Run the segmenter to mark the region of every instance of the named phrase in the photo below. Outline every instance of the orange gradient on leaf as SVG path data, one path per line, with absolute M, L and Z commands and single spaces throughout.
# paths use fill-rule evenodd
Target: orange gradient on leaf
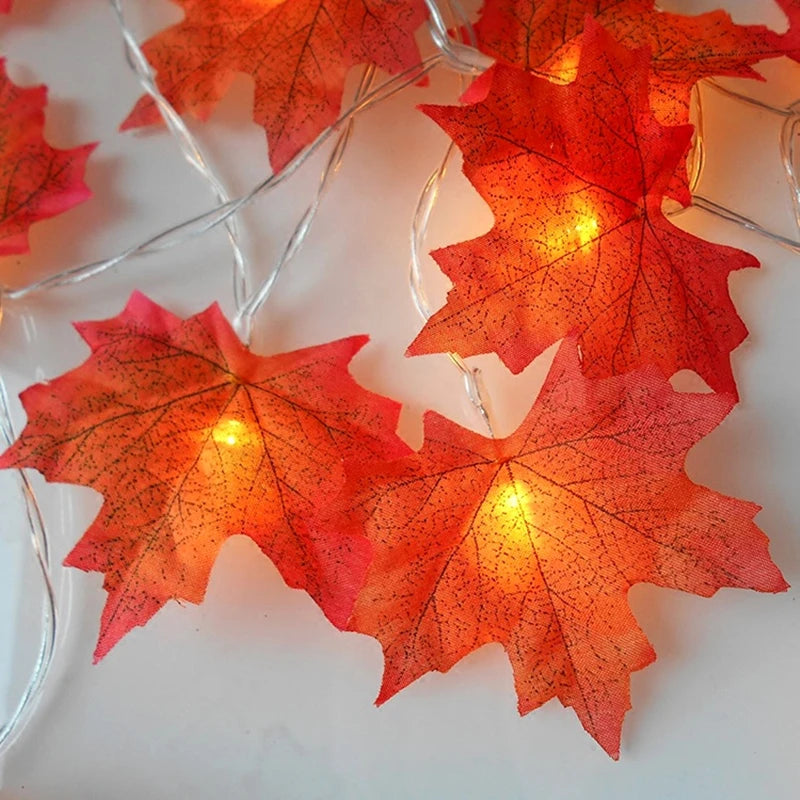
M 629 49 L 648 47 L 653 57 L 653 74 L 649 87 L 655 115 L 662 124 L 677 125 L 689 122 L 689 98 L 692 88 L 700 79 L 714 75 L 759 78 L 752 65 L 763 59 L 781 55 L 782 47 L 775 34 L 763 25 L 737 25 L 727 12 L 719 10 L 688 15 L 659 10 L 653 0 L 618 0 L 614 2 L 587 0 L 485 0 L 475 27 L 480 49 L 494 58 L 562 83 L 574 80 L 579 57 L 585 44 L 584 29 L 587 16 L 602 26 Z M 778 0 L 787 11 L 796 0 Z
M 214 441 L 218 444 L 222 444 L 232 447 L 245 445 L 251 440 L 253 435 L 249 428 L 243 423 L 236 419 L 223 419 L 214 427 L 211 434 Z
M 270 558 L 289 587 L 305 589 L 335 625 L 345 625 L 369 556 L 365 540 L 317 528 L 315 520 L 337 498 L 345 479 L 343 459 L 392 457 L 408 451 L 395 434 L 399 405 L 360 388 L 347 371 L 351 358 L 367 341 L 359 336 L 275 356 L 258 356 L 242 345 L 217 305 L 187 319 L 179 319 L 137 292 L 118 317 L 76 326 L 93 351 L 84 364 L 46 384 L 36 384 L 22 395 L 29 420 L 18 441 L 0 458 L 0 467 L 36 467 L 47 479 L 89 486 L 104 496 L 101 512 L 65 560 L 66 565 L 104 573 L 107 595 L 95 657 L 98 661 L 134 626 L 143 625 L 170 600 L 201 602 L 219 549 L 230 536 L 247 535 Z
M 599 238 L 600 234 L 600 225 L 593 209 L 584 205 L 573 212 L 567 211 L 555 219 L 547 240 L 548 249 L 551 256 L 565 255 L 585 247 Z
M 653 367 L 600 381 L 584 377 L 574 338 L 561 346 L 540 394 L 519 429 L 505 439 L 487 439 L 430 411 L 425 417 L 425 442 L 419 451 L 390 463 L 363 465 L 352 470 L 339 503 L 344 510 L 335 529 L 367 534 L 374 555 L 348 627 L 379 639 L 385 656 L 385 671 L 377 702 L 381 704 L 428 671 L 446 672 L 471 651 L 493 641 L 502 644 L 512 665 L 520 713 L 526 713 L 555 697 L 575 711 L 584 727 L 614 759 L 618 756 L 623 717 L 630 707 L 629 674 L 650 664 L 655 653 L 626 603 L 632 585 L 644 582 L 707 596 L 724 586 L 779 592 L 787 585 L 768 555 L 767 539 L 752 521 L 759 507 L 692 483 L 683 470 L 687 451 L 721 422 L 734 404 L 730 395 L 675 393 L 666 378 Z
M 736 392 L 729 354 L 747 335 L 727 288 L 731 271 L 759 265 L 749 253 L 705 241 L 673 225 L 661 209 L 677 167 L 691 145 L 692 129 L 688 125 L 666 128 L 653 117 L 647 92 L 652 63 L 646 50 L 630 51 L 590 20 L 584 34 L 578 78 L 565 87 L 498 62 L 473 83 L 465 106 L 422 106 L 463 151 L 463 172 L 490 207 L 496 223 L 486 234 L 433 251 L 433 257 L 453 284 L 443 308 L 434 313 L 408 348 L 409 355 L 457 351 L 462 357 L 495 352 L 515 375 L 553 343 L 572 333 L 578 336 L 588 376 L 601 378 L 655 363 L 669 376 L 683 369 L 695 370 L 714 391 Z
M 494 502 L 489 501 L 493 512 L 495 525 L 500 526 L 503 535 L 511 544 L 534 547 L 540 544 L 539 538 L 536 534 L 535 521 L 535 512 L 531 488 L 521 480 L 500 483 L 494 491 Z
M 248 74 L 255 83 L 253 119 L 266 130 L 271 165 L 277 173 L 339 116 L 346 77 L 351 67 L 370 63 L 393 75 L 419 64 L 420 56 L 414 34 L 427 17 L 423 0 L 384 0 L 369 4 L 334 0 L 174 0 L 183 10 L 185 19 L 149 39 L 142 48 L 156 72 L 158 87 L 179 113 L 189 112 L 205 120 L 227 92 L 236 74 Z M 123 130 L 162 122 L 153 99 L 143 96 L 123 124 Z

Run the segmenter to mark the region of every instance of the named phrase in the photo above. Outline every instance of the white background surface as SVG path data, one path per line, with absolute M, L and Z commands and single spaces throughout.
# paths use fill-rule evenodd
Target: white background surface
M 65 800 L 304 798 L 796 798 L 800 790 L 800 618 L 796 589 L 775 597 L 725 589 L 709 600 L 642 585 L 631 591 L 631 606 L 658 653 L 657 663 L 632 677 L 633 710 L 626 719 L 621 761 L 614 764 L 556 701 L 519 719 L 508 663 L 499 645 L 483 647 L 445 675 L 427 675 L 379 710 L 372 706 L 382 673 L 380 647 L 370 638 L 334 631 L 306 595 L 286 588 L 276 571 L 251 542 L 238 536 L 223 547 L 203 606 L 170 604 L 148 624 L 127 636 L 98 667 L 90 664 L 104 595 L 101 576 L 55 568 L 66 621 L 54 671 L 35 719 L 3 763 L 2 799 Z M 404 402 L 401 433 L 419 445 L 421 412 L 430 407 L 478 429 L 456 373 L 443 355 L 405 360 L 402 353 L 421 325 L 407 291 L 408 225 L 419 190 L 445 150 L 444 134 L 413 108 L 419 102 L 453 102 L 458 90 L 454 77 L 440 70 L 428 89 L 411 89 L 361 118 L 342 172 L 325 202 L 305 250 L 287 272 L 257 322 L 256 352 L 279 352 L 366 331 L 373 339 L 353 364 L 363 385 Z M 102 0 L 16 0 L 17 12 L 0 26 L 0 49 L 16 82 L 51 86 L 47 137 L 61 148 L 99 139 L 87 173 L 95 199 L 32 230 L 32 256 L 0 261 L 1 281 L 16 284 L 115 252 L 132 242 L 212 205 L 210 192 L 183 161 L 166 133 L 118 135 L 117 128 L 137 96 L 108 7 Z M 800 300 L 800 256 L 699 211 L 691 211 L 679 223 L 706 238 L 743 247 L 759 256 L 764 267 L 733 275 L 730 288 L 752 336 L 733 356 L 743 403 L 688 458 L 692 479 L 765 506 L 757 520 L 772 540 L 771 552 L 791 584 L 800 582 L 798 307 Z M 188 246 L 132 263 L 89 283 L 6 305 L 0 338 L 0 367 L 14 397 L 15 422 L 25 421 L 15 394 L 31 383 L 79 365 L 89 352 L 68 322 L 118 314 L 135 287 L 179 314 L 193 314 L 216 299 L 231 314 L 230 257 L 223 234 L 216 232 Z M 708 93 L 709 164 L 702 192 L 791 235 L 789 195 L 781 173 L 777 142 L 780 119 Z M 14 475 L 0 474 L 0 689 L 15 699 L 33 660 L 38 633 L 40 587 L 26 540 Z M 234 193 L 246 190 L 268 172 L 263 132 L 250 122 L 252 86 L 242 78 L 207 125 L 195 127 Z M 265 275 L 314 190 L 320 159 L 242 216 L 255 274 Z M 491 225 L 491 215 L 456 169 L 451 172 L 434 218 L 430 247 L 476 237 Z M 46 485 L 37 478 L 58 564 L 97 513 L 101 499 L 86 488 Z M 512 377 L 494 356 L 481 358 L 502 436 L 512 430 L 529 407 L 549 364 L 550 352 L 520 376 Z M 785 102 L 800 98 L 800 67 L 787 61 L 769 65 L 770 85 L 745 87 Z M 142 37 L 178 18 L 176 7 L 154 0 L 129 5 Z M 780 29 L 786 23 L 771 0 L 728 2 L 741 22 L 765 21 Z M 668 7 L 703 11 L 717 4 L 685 1 Z M 445 282 L 431 267 L 430 283 L 443 301 Z

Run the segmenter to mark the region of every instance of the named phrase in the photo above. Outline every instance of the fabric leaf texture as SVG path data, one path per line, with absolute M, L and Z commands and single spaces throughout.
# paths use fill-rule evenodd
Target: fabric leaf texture
M 773 32 L 762 25 L 736 25 L 726 11 L 718 10 L 696 15 L 678 14 L 657 10 L 654 0 L 486 0 L 475 29 L 481 49 L 506 63 L 547 75 L 563 82 L 573 79 L 578 64 L 584 26 L 587 15 L 611 33 L 616 39 L 629 48 L 647 46 L 652 53 L 653 69 L 650 86 L 651 102 L 657 119 L 668 126 L 689 122 L 689 102 L 691 90 L 698 80 L 715 75 L 762 79 L 751 65 L 777 55 Z
M 768 555 L 766 536 L 753 523 L 757 505 L 721 495 L 692 482 L 683 471 L 686 451 L 718 425 L 734 404 L 730 395 L 676 393 L 654 367 L 600 381 L 583 376 L 575 340 L 563 343 L 538 399 L 517 431 L 504 440 L 486 439 L 430 411 L 425 418 L 425 441 L 420 451 L 386 465 L 359 465 L 350 472 L 342 501 L 342 514 L 354 536 L 364 531 L 375 551 L 349 627 L 378 639 L 384 651 L 385 671 L 377 703 L 382 703 L 428 671 L 446 671 L 472 651 L 491 641 L 503 644 L 512 665 L 520 713 L 526 713 L 555 697 L 574 710 L 584 727 L 612 757 L 618 758 L 623 717 L 630 707 L 629 675 L 651 663 L 656 655 L 626 604 L 629 587 L 644 582 L 707 596 L 726 586 L 778 593 L 788 586 Z
M 67 565 L 104 573 L 107 596 L 95 658 L 100 660 L 131 627 L 144 624 L 170 599 L 201 602 L 216 555 L 226 539 L 239 533 L 250 537 L 275 564 L 288 586 L 305 589 L 335 625 L 345 624 L 370 555 L 363 538 L 316 530 L 313 523 L 318 512 L 326 510 L 344 483 L 343 459 L 388 458 L 408 451 L 395 434 L 399 405 L 360 388 L 346 370 L 351 357 L 366 343 L 366 337 L 355 337 L 270 357 L 255 356 L 242 345 L 216 305 L 183 321 L 137 293 L 120 315 L 106 321 L 81 323 L 76 327 L 93 351 L 85 364 L 49 382 L 32 386 L 21 395 L 29 420 L 18 441 L 0 458 L 0 467 L 34 467 L 49 480 L 87 485 L 101 493 L 105 501 L 95 521 L 65 560 Z
M 270 161 L 277 172 L 339 116 L 345 78 L 351 66 L 373 63 L 393 75 L 420 62 L 420 55 L 413 34 L 426 18 L 422 0 L 376 0 L 370 3 L 352 3 L 345 0 L 175 0 L 185 11 L 185 20 L 148 40 L 143 49 L 156 71 L 159 89 L 180 113 L 188 111 L 205 120 L 226 92 L 235 74 L 244 72 L 255 80 L 254 120 L 267 131 Z M 151 98 L 142 98 L 123 124 L 123 129 L 152 124 L 161 119 Z
M 43 137 L 47 91 L 45 87 L 21 88 L 10 81 L 6 74 L 4 59 L 0 59 L 0 192 L 3 196 L 3 206 L 0 210 L 0 256 L 25 253 L 29 251 L 28 232 L 31 225 L 39 221 L 59 214 L 88 199 L 92 193 L 83 180 L 87 160 L 96 145 L 88 144 L 67 150 L 52 148 Z
M 464 356 L 495 351 L 515 374 L 551 345 L 570 333 L 579 337 L 587 376 L 605 377 L 653 363 L 670 375 L 682 369 L 693 369 L 716 391 L 736 392 L 729 356 L 747 334 L 728 293 L 728 274 L 759 263 L 748 253 L 704 241 L 672 225 L 661 209 L 668 184 L 691 139 L 691 126 L 664 127 L 653 118 L 647 99 L 649 57 L 646 49 L 628 51 L 589 19 L 577 79 L 563 86 L 498 63 L 470 87 L 467 106 L 423 106 L 423 110 L 454 140 L 463 153 L 463 171 L 493 211 L 495 223 L 486 235 L 435 251 L 432 256 L 454 284 L 443 307 L 427 323 L 407 351 L 412 355 L 455 351 Z

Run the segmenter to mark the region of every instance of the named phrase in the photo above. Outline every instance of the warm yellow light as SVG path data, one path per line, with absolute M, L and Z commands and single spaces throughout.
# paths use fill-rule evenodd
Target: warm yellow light
M 521 500 L 518 494 L 514 491 L 505 499 L 505 504 L 508 508 L 513 509 L 519 508 L 521 504 Z
M 210 480 L 215 481 L 224 476 L 229 488 L 239 480 L 243 484 L 248 480 L 247 476 L 263 455 L 263 441 L 260 431 L 254 422 L 247 418 L 237 418 L 232 415 L 236 412 L 231 409 L 231 416 L 226 416 L 218 420 L 215 425 L 207 427 L 197 432 L 198 443 L 203 449 L 197 466 Z
M 507 557 L 527 559 L 537 541 L 537 534 L 534 510 L 534 497 L 531 487 L 523 481 L 515 479 L 497 485 L 493 501 L 493 524 L 503 543 L 501 548 Z M 516 575 L 515 568 L 509 565 L 509 576 Z
M 524 517 L 529 508 L 530 502 L 530 488 L 523 482 L 515 479 L 514 481 L 504 485 L 500 489 L 498 499 L 498 504 L 505 509 L 516 512 L 517 516 Z
M 562 208 L 553 216 L 547 244 L 550 257 L 557 257 L 578 251 L 596 241 L 601 235 L 600 223 L 594 209 L 589 204 L 576 202 L 572 208 Z
M 544 77 L 555 83 L 563 85 L 574 82 L 577 77 L 580 53 L 580 46 L 572 42 L 562 47 L 542 68 Z
M 232 447 L 239 444 L 245 431 L 243 423 L 238 420 L 232 419 L 226 419 L 220 421 L 212 431 L 212 438 L 218 444 L 223 444 Z
M 578 236 L 578 241 L 582 247 L 596 238 L 598 233 L 598 222 L 596 218 L 587 216 L 578 220 L 574 228 Z

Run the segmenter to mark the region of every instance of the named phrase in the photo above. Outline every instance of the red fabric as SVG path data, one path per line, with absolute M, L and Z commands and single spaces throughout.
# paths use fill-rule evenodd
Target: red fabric
M 5 73 L 5 60 L 0 58 L 0 194 L 3 198 L 3 204 L 0 208 L 0 256 L 29 252 L 28 231 L 32 224 L 65 211 L 89 198 L 92 194 L 83 179 L 87 159 L 96 145 L 88 144 L 68 150 L 60 150 L 52 147 L 43 139 L 44 111 L 47 101 L 47 89 L 43 86 L 22 89 L 11 82 Z
M 553 76 L 561 80 L 572 80 L 577 67 L 587 15 L 608 30 L 616 39 L 629 48 L 647 46 L 652 53 L 653 63 L 650 96 L 655 116 L 662 124 L 677 125 L 689 122 L 689 95 L 694 84 L 702 78 L 717 75 L 764 79 L 751 68 L 756 62 L 776 55 L 772 32 L 763 25 L 740 26 L 734 23 L 727 12 L 719 10 L 691 16 L 656 10 L 654 0 L 486 0 L 475 28 L 481 50 L 509 64 Z
M 759 506 L 724 496 L 691 482 L 683 470 L 686 452 L 724 419 L 734 402 L 728 395 L 676 393 L 654 368 L 596 382 L 583 377 L 574 339 L 561 347 L 539 397 L 519 429 L 505 440 L 486 439 L 430 411 L 425 418 L 425 443 L 419 452 L 387 465 L 358 465 L 349 477 L 343 496 L 343 530 L 368 535 L 375 553 L 349 627 L 379 639 L 386 662 L 379 704 L 430 670 L 447 671 L 464 656 L 489 641 L 502 643 L 512 664 L 521 714 L 555 697 L 574 709 L 585 729 L 616 759 L 623 718 L 629 707 L 629 675 L 654 660 L 653 650 L 631 614 L 626 598 L 630 586 L 644 581 L 709 597 L 723 585 L 776 593 L 788 587 L 768 554 L 766 536 L 752 523 Z
M 207 118 L 229 87 L 236 72 L 248 74 L 255 80 L 254 120 L 266 129 L 272 166 L 277 172 L 339 116 L 345 78 L 351 66 L 372 62 L 393 75 L 420 62 L 420 55 L 413 35 L 426 16 L 423 0 L 377 0 L 369 5 L 338 0 L 175 0 L 184 10 L 186 19 L 148 40 L 143 49 L 156 71 L 159 88 L 179 112 L 191 111 L 201 119 Z M 160 122 L 159 112 L 150 98 L 142 98 L 123 124 L 123 129 Z
M 495 65 L 467 96 L 484 99 L 466 107 L 426 106 L 422 109 L 444 129 L 464 153 L 464 172 L 492 209 L 496 222 L 487 235 L 435 251 L 432 255 L 454 284 L 445 306 L 432 317 L 408 349 L 412 355 L 455 350 L 463 356 L 495 351 L 515 374 L 556 341 L 573 332 L 579 338 L 586 375 L 605 378 L 652 362 L 670 375 L 684 368 L 696 370 L 714 390 L 736 392 L 729 354 L 747 334 L 727 291 L 730 271 L 759 265 L 750 254 L 701 240 L 673 226 L 660 210 L 665 191 L 692 138 L 690 126 L 665 128 L 652 117 L 647 97 L 649 57 L 646 50 L 628 51 L 589 20 L 576 81 L 564 87 L 510 66 Z
M 276 565 L 289 586 L 306 589 L 336 626 L 346 622 L 370 554 L 363 538 L 315 530 L 313 521 L 319 510 L 326 510 L 344 483 L 343 458 L 392 457 L 408 449 L 394 434 L 400 406 L 360 388 L 346 370 L 350 359 L 367 341 L 361 336 L 271 357 L 254 356 L 240 343 L 217 306 L 183 321 L 137 293 L 119 317 L 76 326 L 93 351 L 87 362 L 53 381 L 28 388 L 21 397 L 30 419 L 18 441 L 0 459 L 0 467 L 26 466 L 38 469 L 48 480 L 91 486 L 105 497 L 100 514 L 66 559 L 67 565 L 104 573 L 107 596 L 95 658 L 100 660 L 131 627 L 145 624 L 170 598 L 201 602 L 216 555 L 227 537 L 247 534 Z

